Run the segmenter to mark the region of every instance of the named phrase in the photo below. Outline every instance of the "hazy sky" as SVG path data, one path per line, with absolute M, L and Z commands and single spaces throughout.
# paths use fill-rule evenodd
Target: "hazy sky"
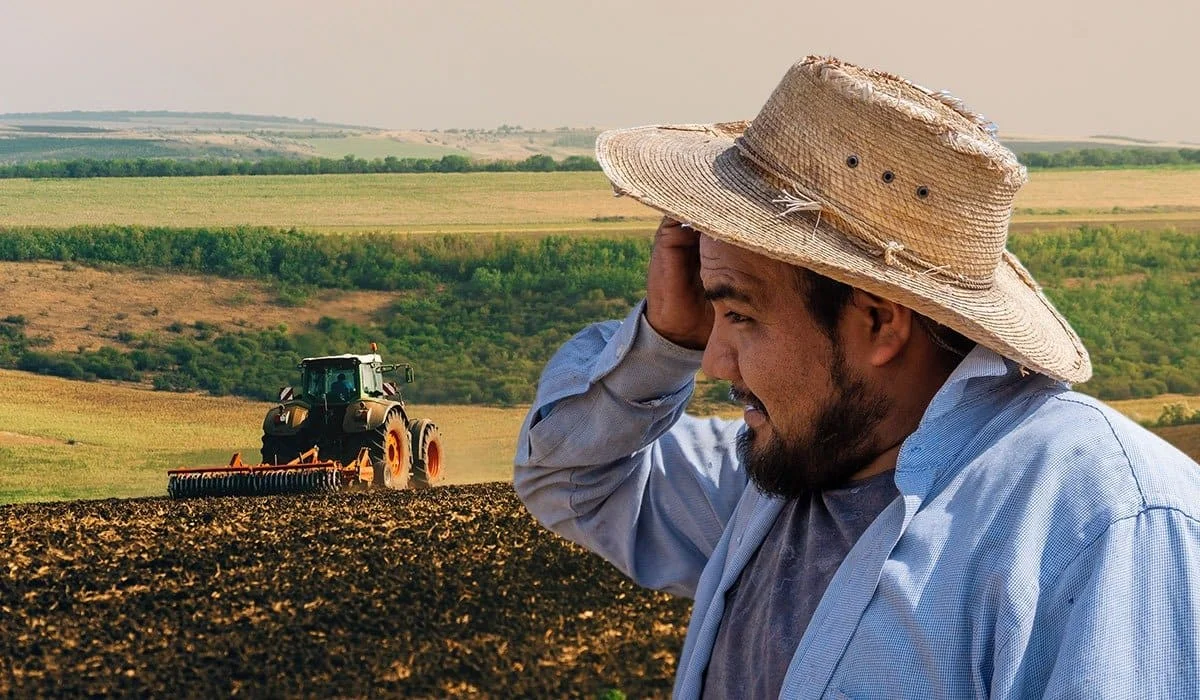
M 1200 142 L 1200 4 L 1194 0 L 1080 1 L 1030 0 L 996 3 L 962 0 L 715 2 L 530 0 L 519 2 L 441 0 L 347 1 L 271 0 L 0 0 L 0 112 L 86 109 L 161 109 L 285 115 L 391 128 L 599 126 L 727 120 L 752 117 L 790 64 L 809 53 L 828 54 L 903 75 L 932 89 L 947 89 L 996 122 L 1003 133 L 1072 136 L 1103 134 Z

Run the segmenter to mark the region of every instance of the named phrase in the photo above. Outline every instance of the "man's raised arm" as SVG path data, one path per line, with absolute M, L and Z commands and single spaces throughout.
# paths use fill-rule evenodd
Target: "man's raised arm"
M 660 301 L 664 279 L 687 293 L 683 306 L 697 318 L 685 320 L 702 347 L 711 323 L 711 311 L 698 289 L 698 279 L 656 273 L 655 266 L 689 266 L 687 241 L 695 242 L 695 234 L 667 220 L 659 230 L 648 283 L 648 303 L 638 304 L 624 321 L 595 324 L 574 337 L 557 352 L 542 373 L 535 402 L 519 434 L 513 484 L 524 503 L 545 527 L 600 554 L 641 585 L 690 596 L 744 489 L 747 481 L 736 456 L 736 436 L 742 422 L 692 418 L 684 414 L 702 354 L 693 343 L 676 335 L 672 341 L 658 332 L 652 322 L 654 310 L 667 311 L 669 307 Z

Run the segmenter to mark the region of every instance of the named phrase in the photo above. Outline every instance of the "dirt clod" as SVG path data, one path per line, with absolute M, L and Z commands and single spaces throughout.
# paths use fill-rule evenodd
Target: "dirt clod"
M 0 507 L 0 695 L 277 696 L 390 696 L 594 697 L 617 688 L 631 697 L 668 696 L 690 603 L 640 589 L 600 559 L 542 530 L 505 484 L 481 484 L 419 491 L 170 501 L 166 499 L 106 500 Z

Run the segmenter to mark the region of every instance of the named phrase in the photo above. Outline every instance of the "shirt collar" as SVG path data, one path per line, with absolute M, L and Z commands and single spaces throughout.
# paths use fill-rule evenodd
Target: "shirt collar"
M 965 400 L 969 399 L 983 387 L 993 385 L 992 381 L 973 381 L 1006 376 L 1020 369 L 1016 363 L 981 345 L 977 344 L 958 365 L 932 399 L 921 420 L 921 426 L 933 421 L 949 412 Z

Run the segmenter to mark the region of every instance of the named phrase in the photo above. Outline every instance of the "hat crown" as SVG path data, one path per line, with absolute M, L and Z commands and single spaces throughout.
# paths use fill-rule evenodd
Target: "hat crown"
M 791 190 L 820 204 L 820 217 L 854 242 L 884 258 L 885 263 L 904 265 L 920 273 L 936 274 L 950 283 L 969 288 L 990 288 L 1003 255 L 1015 193 L 1026 180 L 1025 170 L 1010 151 L 993 138 L 987 122 L 944 93 L 934 93 L 891 74 L 864 69 L 830 58 L 809 57 L 791 68 L 736 145 L 781 191 Z

